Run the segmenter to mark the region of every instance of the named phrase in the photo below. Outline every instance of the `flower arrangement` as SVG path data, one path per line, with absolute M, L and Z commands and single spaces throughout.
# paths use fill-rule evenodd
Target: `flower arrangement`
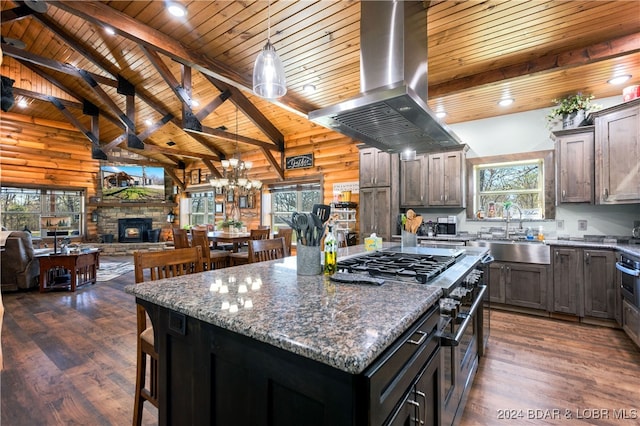
M 582 110 L 586 113 L 598 110 L 602 108 L 599 104 L 591 104 L 591 100 L 595 98 L 593 94 L 587 95 L 583 95 L 580 91 L 577 94 L 568 96 L 561 99 L 554 99 L 553 101 L 556 105 L 556 107 L 552 109 L 547 117 L 548 121 L 553 121 L 559 118 L 563 118 L 567 116 Z
M 239 229 L 243 227 L 243 222 L 235 220 L 231 218 L 232 219 L 227 219 L 219 222 L 217 223 L 217 227 L 218 229 L 231 228 L 235 228 Z

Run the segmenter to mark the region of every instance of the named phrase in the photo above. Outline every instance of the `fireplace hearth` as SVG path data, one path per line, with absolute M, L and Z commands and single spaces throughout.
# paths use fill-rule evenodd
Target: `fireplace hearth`
M 148 242 L 148 231 L 152 229 L 152 219 L 148 218 L 126 218 L 122 219 L 118 219 L 118 242 L 123 243 L 133 243 Z

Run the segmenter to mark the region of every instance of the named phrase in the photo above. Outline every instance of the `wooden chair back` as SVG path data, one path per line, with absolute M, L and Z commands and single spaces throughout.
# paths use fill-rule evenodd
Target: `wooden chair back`
M 249 263 L 253 263 L 284 258 L 286 255 L 286 250 L 284 238 L 280 236 L 280 238 L 257 240 L 253 240 L 249 241 L 249 247 L 248 258 Z
M 202 255 L 205 260 L 210 257 L 210 248 L 207 234 L 207 230 L 197 229 L 191 229 L 192 239 L 192 246 L 200 246 L 202 249 Z
M 291 254 L 292 237 L 293 229 L 289 228 L 279 228 L 277 233 L 275 235 L 274 233 L 274 238 L 280 238 L 280 237 L 284 238 L 285 244 L 286 252 L 285 256 L 290 256 Z
M 179 228 L 172 228 L 173 237 L 174 243 L 174 247 L 177 249 L 186 248 L 190 247 L 189 241 L 188 234 L 187 230 Z
M 250 232 L 250 239 L 253 240 L 269 239 L 270 233 L 270 228 L 268 227 L 265 229 L 251 229 Z
M 229 251 L 221 250 L 211 250 L 207 231 L 202 229 L 192 229 L 192 245 L 201 247 L 206 270 L 220 269 L 228 266 Z

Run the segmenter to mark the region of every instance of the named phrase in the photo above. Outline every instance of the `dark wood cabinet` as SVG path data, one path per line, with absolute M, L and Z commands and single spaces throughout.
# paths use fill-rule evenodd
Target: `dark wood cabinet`
M 360 242 L 373 233 L 387 241 L 391 241 L 391 236 L 394 230 L 399 208 L 399 192 L 398 188 L 399 178 L 399 158 L 397 154 L 386 153 L 375 148 L 360 148 Z
M 553 288 L 552 295 L 553 297 L 550 303 L 550 308 L 552 312 L 557 312 L 575 315 L 579 315 L 579 300 L 581 300 L 581 290 L 583 287 L 580 281 L 582 278 L 581 259 L 577 250 L 573 248 L 564 248 L 552 247 Z
M 571 247 L 552 247 L 553 277 L 553 311 L 575 315 L 581 317 L 588 317 L 606 319 L 615 319 L 620 317 L 619 310 L 619 290 L 616 284 L 615 254 L 610 250 L 586 249 Z
M 316 425 L 320 426 L 382 424 L 391 419 L 405 397 L 416 402 L 410 418 L 427 419 L 426 424 L 435 424 L 439 417 L 439 380 L 441 360 L 439 342 L 435 332 L 440 319 L 439 312 L 433 307 L 414 323 L 367 368 L 361 374 L 352 374 L 331 366 L 224 329 L 155 304 L 137 299 L 145 308 L 152 319 L 160 360 L 159 386 L 160 392 L 159 422 L 160 426 L 181 424 L 198 425 Z
M 529 264 L 510 262 L 493 262 L 490 266 L 490 300 L 491 302 L 536 309 L 547 310 L 548 269 L 548 265 Z
M 624 330 L 635 343 L 636 345 L 640 346 L 640 310 L 626 300 L 622 300 L 622 326 Z
M 424 155 L 417 155 L 415 160 L 400 161 L 400 169 L 401 173 L 400 180 L 401 183 L 400 188 L 401 189 L 400 202 L 401 207 L 423 207 L 427 206 L 428 192 L 428 183 L 427 170 L 428 158 Z
M 616 319 L 617 297 L 619 293 L 619 289 L 616 283 L 616 270 L 615 266 L 616 258 L 614 253 L 608 250 L 583 249 L 583 257 L 584 309 L 584 316 L 608 319 Z
M 588 126 L 554 132 L 556 139 L 557 173 L 557 194 L 556 198 L 558 203 L 575 203 L 582 202 L 593 203 L 594 199 L 594 126 Z
M 640 98 L 611 108 L 593 113 L 595 117 L 595 135 L 596 157 L 595 165 L 596 187 L 596 202 L 600 204 L 611 204 L 634 203 L 640 202 L 640 169 L 637 162 L 640 157 Z
M 464 193 L 466 169 L 464 166 L 465 150 L 440 153 L 429 154 L 428 159 L 428 179 L 429 183 L 428 198 L 428 206 L 465 207 L 465 198 Z

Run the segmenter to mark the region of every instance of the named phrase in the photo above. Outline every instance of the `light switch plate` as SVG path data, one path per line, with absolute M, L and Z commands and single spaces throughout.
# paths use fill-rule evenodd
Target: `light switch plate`
M 587 220 L 578 220 L 578 230 L 581 231 L 585 231 L 587 230 L 587 226 L 588 224 Z
M 558 220 L 556 221 L 557 225 L 557 229 L 559 230 L 563 230 L 564 228 L 564 220 Z

